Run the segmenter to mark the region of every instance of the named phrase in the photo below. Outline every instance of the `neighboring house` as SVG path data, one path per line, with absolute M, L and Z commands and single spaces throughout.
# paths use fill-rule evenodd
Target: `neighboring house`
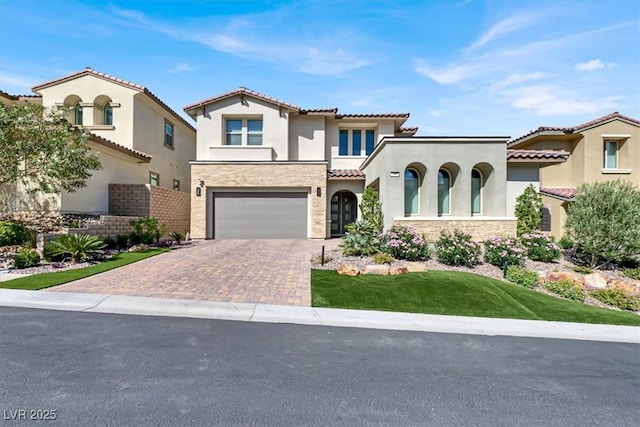
M 557 153 L 565 152 L 569 155 L 566 162 L 541 167 L 539 172 L 540 190 L 545 208 L 543 219 L 543 229 L 558 237 L 564 235 L 564 225 L 568 206 L 573 200 L 576 188 L 582 184 L 620 179 L 627 180 L 640 187 L 640 121 L 616 112 L 577 126 L 569 127 L 541 127 L 508 143 L 508 148 L 525 151 L 532 150 L 550 150 Z
M 533 152 L 507 151 L 508 137 L 416 137 L 417 128 L 403 127 L 410 114 L 340 114 L 337 109 L 305 109 L 242 87 L 233 91 L 186 106 L 184 111 L 197 121 L 197 154 L 192 164 L 191 233 L 192 238 L 324 238 L 343 235 L 347 224 L 360 217 L 359 206 L 365 185 L 379 189 L 386 230 L 394 224 L 412 225 L 432 240 L 438 237 L 440 230 L 459 228 L 471 233 L 478 239 L 501 234 L 515 235 L 514 200 L 530 182 L 537 184 L 539 165 L 564 161 L 565 155 L 542 150 Z
M 87 68 L 82 71 L 35 86 L 33 90 L 37 96 L 17 96 L 1 93 L 2 102 L 9 104 L 20 102 L 40 102 L 46 107 L 65 106 L 70 108 L 69 121 L 90 131 L 89 147 L 97 154 L 103 168 L 93 172 L 85 187 L 74 192 L 63 191 L 59 194 L 46 198 L 46 204 L 41 209 L 63 213 L 82 213 L 101 214 L 109 212 L 109 184 L 139 185 L 147 184 L 181 192 L 188 203 L 188 194 L 190 190 L 190 170 L 189 161 L 195 158 L 195 128 L 145 87 Z

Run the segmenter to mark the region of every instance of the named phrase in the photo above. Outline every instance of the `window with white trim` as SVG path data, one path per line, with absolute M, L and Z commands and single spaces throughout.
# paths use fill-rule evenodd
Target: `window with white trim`
M 262 118 L 230 118 L 225 120 L 225 145 L 240 146 L 240 145 L 257 146 L 261 146 L 263 143 L 263 122 Z
M 612 141 L 604 140 L 604 160 L 603 165 L 604 169 L 618 169 L 618 141 Z
M 154 172 L 150 172 L 149 175 L 149 181 L 151 186 L 159 186 L 159 174 Z
M 365 156 L 371 153 L 375 147 L 375 129 L 339 129 L 339 139 L 338 156 Z

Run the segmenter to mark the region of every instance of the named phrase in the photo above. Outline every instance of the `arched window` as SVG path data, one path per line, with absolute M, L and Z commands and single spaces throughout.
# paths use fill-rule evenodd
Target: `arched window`
M 81 103 L 76 103 L 74 107 L 74 124 L 78 125 L 82 125 L 83 123 L 83 107 L 79 104 Z
M 113 108 L 110 103 L 108 103 L 104 106 L 103 117 L 103 124 L 106 125 L 113 125 Z
M 419 214 L 419 174 L 415 169 L 405 169 L 404 178 L 405 214 L 407 216 Z
M 450 212 L 450 185 L 451 181 L 449 172 L 443 168 L 438 171 L 438 215 L 449 214 Z
M 473 169 L 471 175 L 471 196 L 472 214 L 477 214 L 477 215 L 482 213 L 482 194 L 483 178 L 481 172 L 477 169 Z

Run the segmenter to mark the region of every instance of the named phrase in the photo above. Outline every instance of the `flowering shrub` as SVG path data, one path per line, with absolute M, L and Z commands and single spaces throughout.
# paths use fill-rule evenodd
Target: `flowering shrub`
M 523 265 L 525 259 L 526 251 L 517 238 L 507 238 L 495 237 L 484 242 L 485 252 L 484 256 L 485 262 L 502 268 L 505 264 L 512 265 Z
M 396 226 L 394 225 L 389 231 L 381 235 L 380 250 L 384 253 L 390 254 L 393 258 L 411 260 L 427 259 L 429 256 L 429 248 L 427 243 L 412 227 Z
M 439 262 L 447 265 L 472 267 L 481 263 L 481 248 L 480 244 L 471 240 L 471 235 L 465 233 L 459 230 L 454 230 L 454 232 L 442 231 L 441 236 L 435 245 L 436 255 Z
M 561 254 L 559 246 L 553 241 L 553 239 L 541 233 L 532 232 L 534 233 L 525 233 L 520 236 L 521 242 L 527 251 L 528 258 L 534 261 L 552 262 L 560 258 Z

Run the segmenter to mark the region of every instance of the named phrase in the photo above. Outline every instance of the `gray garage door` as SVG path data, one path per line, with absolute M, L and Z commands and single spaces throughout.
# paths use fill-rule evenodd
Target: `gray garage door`
M 214 239 L 258 239 L 281 238 L 307 238 L 307 193 L 281 192 L 276 193 L 266 192 L 230 193 L 221 192 L 213 194 L 213 221 Z

